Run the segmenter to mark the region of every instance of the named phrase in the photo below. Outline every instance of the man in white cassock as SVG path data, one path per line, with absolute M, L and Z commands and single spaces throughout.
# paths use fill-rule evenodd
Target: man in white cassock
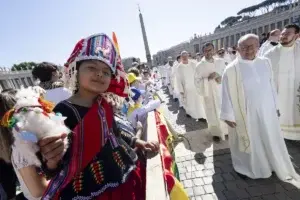
M 171 86 L 173 90 L 173 98 L 175 102 L 179 100 L 179 106 L 182 107 L 182 100 L 181 100 L 177 85 L 176 74 L 176 72 L 178 68 L 179 63 L 182 62 L 179 60 L 181 60 L 180 56 L 181 55 L 177 56 L 176 60 L 173 65 L 171 73 L 170 80 Z
M 167 65 L 168 63 L 164 65 L 158 67 L 161 80 L 162 84 L 162 86 L 167 86 L 168 84 L 168 77 L 167 79 L 168 73 L 168 69 Z
M 227 67 L 222 78 L 222 102 L 220 118 L 228 124 L 229 128 L 229 143 L 234 170 L 244 178 L 246 176 L 254 179 L 271 177 L 273 170 L 281 180 L 290 182 L 299 186 L 298 177 L 295 171 L 280 129 L 276 100 L 276 93 L 273 86 L 272 73 L 271 64 L 267 58 L 256 57 L 259 46 L 259 39 L 257 35 L 251 34 L 247 34 L 240 39 L 238 43 L 238 50 L 239 54 L 238 58 Z
M 193 78 L 195 73 L 196 64 L 188 59 L 188 54 L 185 50 L 181 54 L 181 61 L 177 67 L 176 75 L 177 87 L 181 97 L 184 109 L 185 109 L 187 117 L 191 117 L 198 120 L 201 119 L 205 119 L 206 117 L 203 106 L 203 101 L 201 96 L 197 93 Z
M 166 80 L 167 78 L 166 82 L 170 95 L 173 96 L 173 92 L 174 92 L 171 83 L 172 85 L 171 80 L 172 71 L 174 64 L 174 62 L 171 56 L 168 57 L 168 62 L 165 66 L 166 72 Z
M 221 76 L 223 71 L 225 67 L 225 63 L 223 61 L 213 57 L 214 47 L 212 43 L 206 43 L 203 47 L 203 52 L 204 56 L 200 62 L 197 65 L 194 76 L 194 83 L 197 90 L 198 94 L 203 97 L 204 101 L 204 106 L 208 125 L 208 129 L 210 133 L 215 141 L 219 141 L 220 139 L 225 140 L 225 137 L 228 133 L 228 129 L 226 124 L 219 118 L 221 102 L 221 94 L 220 90 Z
M 280 123 L 283 134 L 286 139 L 295 140 L 300 140 L 300 114 L 298 106 L 299 102 L 299 91 L 298 91 L 300 84 L 300 43 L 296 42 L 299 35 L 299 26 L 295 25 L 288 25 L 282 32 L 280 39 L 280 45 L 266 53 L 265 57 L 269 58 L 272 64 L 274 77 L 276 88 L 278 95 L 278 101 L 280 113 Z
M 271 49 L 278 45 L 279 40 L 281 32 L 279 29 L 274 29 L 276 30 L 271 31 L 269 37 L 267 41 L 263 43 L 259 50 L 258 55 L 258 56 L 263 57 L 265 53 L 269 51 Z

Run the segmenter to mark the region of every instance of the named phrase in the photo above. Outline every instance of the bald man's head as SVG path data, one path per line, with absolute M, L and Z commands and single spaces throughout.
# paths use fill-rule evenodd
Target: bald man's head
M 254 60 L 256 56 L 259 46 L 259 38 L 257 35 L 253 34 L 247 34 L 240 38 L 238 42 L 238 51 L 241 56 L 244 60 Z
M 279 29 L 274 29 L 276 30 L 272 30 L 270 33 L 269 41 L 274 42 L 278 42 L 280 38 L 281 32 Z

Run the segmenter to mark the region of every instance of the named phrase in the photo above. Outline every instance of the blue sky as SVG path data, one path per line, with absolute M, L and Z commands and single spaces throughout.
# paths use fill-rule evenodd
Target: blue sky
M 136 56 L 145 61 L 145 55 L 138 15 L 137 3 L 139 3 L 143 14 L 151 53 L 153 54 L 160 50 L 170 47 L 188 39 L 195 33 L 203 33 L 212 32 L 217 25 L 225 18 L 229 16 L 234 15 L 242 8 L 262 1 L 260 0 L 150 0 L 53 0 L 49 1 L 43 0 L 0 0 L 0 42 L 1 46 L 0 53 L 0 66 L 10 67 L 15 63 L 26 61 L 50 61 L 59 64 L 63 64 L 66 60 L 71 52 L 75 44 L 79 39 L 95 33 L 102 32 L 109 34 L 113 31 L 116 32 L 119 42 L 122 57 Z

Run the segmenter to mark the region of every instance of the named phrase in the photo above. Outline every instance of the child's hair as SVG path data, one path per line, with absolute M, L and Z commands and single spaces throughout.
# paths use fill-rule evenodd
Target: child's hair
M 12 133 L 10 129 L 6 127 L 0 126 L 0 158 L 4 160 L 9 163 L 11 162 L 11 146 L 13 145 L 14 139 Z M 12 89 L 6 89 L 5 91 L 1 92 L 0 97 L 0 116 L 1 120 L 2 118 L 6 112 L 13 108 L 16 102 L 15 98 L 16 90 Z

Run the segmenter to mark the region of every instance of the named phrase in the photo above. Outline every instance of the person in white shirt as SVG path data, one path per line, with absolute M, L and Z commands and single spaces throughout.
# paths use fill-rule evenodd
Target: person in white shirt
M 52 102 L 56 104 L 71 97 L 72 93 L 73 92 L 64 87 L 64 82 L 61 80 L 59 80 L 60 74 L 58 68 L 58 66 L 52 63 L 47 62 L 43 62 L 38 64 L 32 71 L 33 78 L 39 81 L 39 86 L 45 90 L 46 90 L 45 99 Z
M 225 140 L 225 137 L 228 133 L 227 127 L 225 123 L 219 119 L 219 117 L 221 102 L 220 91 L 221 77 L 223 70 L 225 67 L 224 61 L 217 58 L 213 58 L 214 47 L 212 43 L 206 43 L 203 47 L 203 51 L 204 55 L 203 59 L 197 65 L 194 76 L 194 83 L 198 93 L 204 100 L 204 107 L 206 115 L 208 126 L 208 130 L 213 137 L 214 141 L 219 141 L 220 139 Z
M 299 36 L 299 26 L 295 25 L 287 25 L 281 34 L 280 41 L 280 45 L 279 45 L 267 52 L 264 56 L 270 60 L 272 64 L 276 89 L 278 95 L 279 101 L 278 99 L 280 114 L 281 114 L 280 119 L 281 128 L 285 138 L 291 140 L 300 140 L 300 123 L 299 100 L 300 70 L 300 43 L 296 41 Z
M 237 54 L 236 56 L 237 52 L 235 48 L 236 47 L 229 47 L 228 50 L 228 58 L 229 56 L 228 60 L 231 62 L 235 60 L 237 56 Z
M 299 176 L 296 172 L 291 161 L 287 148 L 280 130 L 276 92 L 273 83 L 273 79 L 271 62 L 265 58 L 257 57 L 257 53 L 259 46 L 259 39 L 257 35 L 251 34 L 247 34 L 238 40 L 238 45 L 239 57 L 227 67 L 222 79 L 222 104 L 220 118 L 228 124 L 229 128 L 229 143 L 234 170 L 243 178 L 249 177 L 253 179 L 268 178 L 275 172 L 279 179 L 292 183 L 299 188 Z
M 269 35 L 269 37 L 267 41 L 263 43 L 259 50 L 258 55 L 258 56 L 262 57 L 267 52 L 271 49 L 278 45 L 279 40 L 281 32 L 279 29 L 274 29 L 276 30 L 271 31 Z
M 176 78 L 178 90 L 180 94 L 182 100 L 183 106 L 186 112 L 186 116 L 190 118 L 191 117 L 197 120 L 202 119 L 202 120 L 206 118 L 205 112 L 203 106 L 203 100 L 201 96 L 197 93 L 197 90 L 195 86 L 193 77 L 194 77 L 196 67 L 196 63 L 188 59 L 188 54 L 185 50 L 181 54 L 181 61 L 177 67 L 176 74 Z

